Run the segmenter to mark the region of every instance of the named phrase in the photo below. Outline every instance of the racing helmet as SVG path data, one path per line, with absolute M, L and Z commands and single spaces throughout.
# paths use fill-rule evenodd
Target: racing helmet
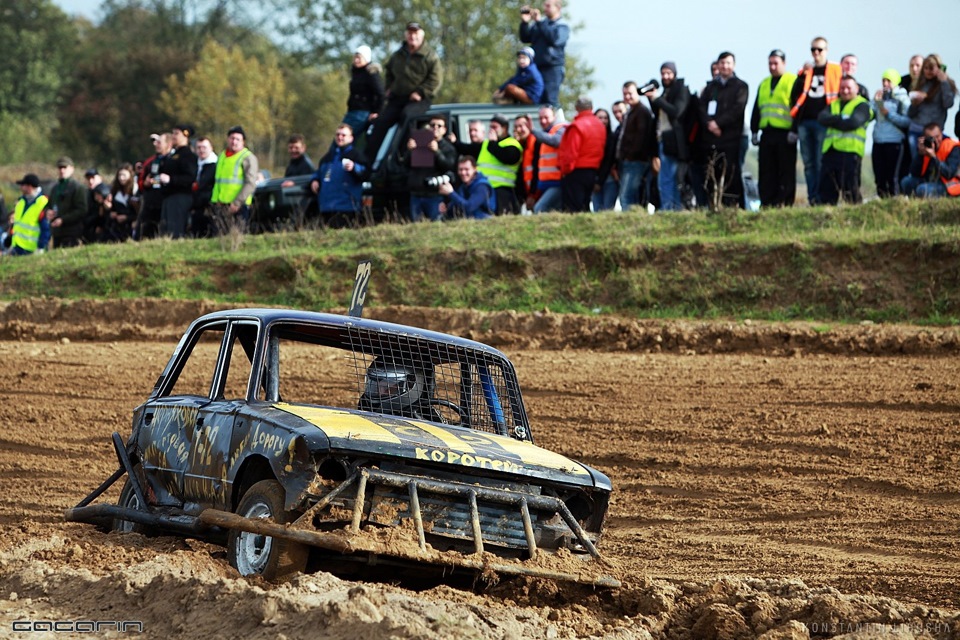
M 369 366 L 366 373 L 364 395 L 374 407 L 396 411 L 401 411 L 409 408 L 416 404 L 423 394 L 426 387 L 426 379 L 424 374 L 410 366 L 384 362 L 378 359 Z

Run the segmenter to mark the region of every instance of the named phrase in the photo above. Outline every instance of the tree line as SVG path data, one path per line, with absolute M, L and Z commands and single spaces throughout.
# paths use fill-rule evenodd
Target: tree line
M 97 23 L 69 16 L 50 0 L 4 0 L 0 9 L 0 41 L 6 45 L 0 63 L 0 164 L 52 163 L 58 155 L 71 155 L 79 164 L 108 167 L 147 156 L 151 151 L 149 133 L 166 131 L 175 122 L 190 121 L 220 147 L 227 128 L 242 123 L 250 145 L 268 168 L 285 166 L 284 146 L 289 132 L 302 132 L 311 143 L 314 156 L 321 155 L 346 108 L 351 55 L 359 44 L 369 44 L 380 63 L 401 44 L 405 22 L 418 19 L 445 63 L 445 80 L 436 102 L 489 102 L 491 92 L 514 72 L 519 14 L 500 0 L 299 0 L 103 0 Z M 564 101 L 592 86 L 591 69 L 574 56 L 568 56 Z

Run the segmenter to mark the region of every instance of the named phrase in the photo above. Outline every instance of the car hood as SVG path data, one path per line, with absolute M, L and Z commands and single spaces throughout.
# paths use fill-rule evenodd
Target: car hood
M 602 486 L 609 482 L 594 477 L 598 472 L 570 459 L 527 442 L 471 429 L 359 411 L 322 407 L 277 403 L 274 408 L 299 418 L 312 427 L 320 430 L 333 450 L 368 453 L 451 467 L 467 467 L 555 481 L 583 486 Z

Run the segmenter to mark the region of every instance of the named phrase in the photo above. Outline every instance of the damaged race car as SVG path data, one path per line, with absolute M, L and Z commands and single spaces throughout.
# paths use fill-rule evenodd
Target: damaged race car
M 123 531 L 173 533 L 226 542 L 228 560 L 240 573 L 278 580 L 305 569 L 311 557 L 323 567 L 351 559 L 367 564 L 433 567 L 447 574 L 460 571 L 534 576 L 614 588 L 620 581 L 608 574 L 597 550 L 613 486 L 601 472 L 534 445 L 514 367 L 503 353 L 484 344 L 432 331 L 350 316 L 275 309 L 242 309 L 208 314 L 194 321 L 183 336 L 145 403 L 135 409 L 130 438 L 112 437 L 120 468 L 65 516 L 67 520 L 97 523 Z M 110 485 L 126 476 L 118 504 L 92 504 Z

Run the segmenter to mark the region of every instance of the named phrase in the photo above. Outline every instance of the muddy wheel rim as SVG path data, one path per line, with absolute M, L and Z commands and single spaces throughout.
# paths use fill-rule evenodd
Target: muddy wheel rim
M 138 497 L 137 496 L 135 491 L 131 490 L 128 493 L 124 502 L 123 507 L 136 510 L 141 510 L 142 506 Z M 117 530 L 121 532 L 134 532 L 135 523 L 127 520 L 120 520 L 117 526 Z
M 237 568 L 241 575 L 262 574 L 269 560 L 274 542 L 272 537 L 248 532 L 239 532 L 236 543 L 236 550 Z M 250 507 L 242 516 L 254 519 L 266 519 L 273 516 L 267 504 L 259 503 Z

